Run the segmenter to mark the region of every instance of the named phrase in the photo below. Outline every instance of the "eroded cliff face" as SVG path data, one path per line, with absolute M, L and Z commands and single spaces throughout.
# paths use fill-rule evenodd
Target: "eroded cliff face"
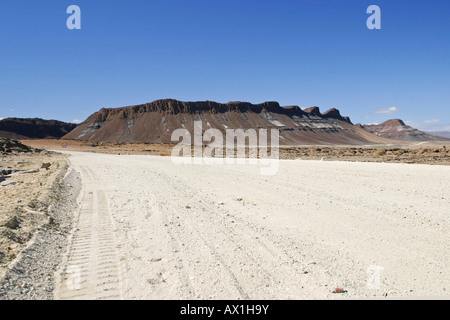
M 210 113 L 214 114 L 230 112 L 251 112 L 255 113 L 268 112 L 301 115 L 305 114 L 299 107 L 295 106 L 283 108 L 276 102 L 266 102 L 254 105 L 254 104 L 243 102 L 231 102 L 224 104 L 211 101 L 189 102 L 184 102 L 171 99 L 167 99 L 163 100 L 158 100 L 150 103 L 134 106 L 119 108 L 104 108 L 96 113 L 98 121 L 105 121 L 108 116 L 116 116 L 118 115 L 124 118 L 129 118 L 139 114 L 153 112 L 165 115 L 190 114 Z
M 303 110 L 297 106 L 282 107 L 276 102 L 266 102 L 259 104 L 253 104 L 245 102 L 231 102 L 224 104 L 210 101 L 192 102 L 184 102 L 171 99 L 167 99 L 130 107 L 102 109 L 92 115 L 64 138 L 69 139 L 100 142 L 122 142 L 173 143 L 179 142 L 171 139 L 172 131 L 181 128 L 187 129 L 193 135 L 194 121 L 201 121 L 203 131 L 212 128 L 218 129 L 225 133 L 226 129 L 280 129 L 280 143 L 284 145 L 315 144 L 355 144 L 380 143 L 380 139 L 351 124 L 349 119 L 341 116 L 337 109 L 330 109 L 322 115 L 317 107 Z

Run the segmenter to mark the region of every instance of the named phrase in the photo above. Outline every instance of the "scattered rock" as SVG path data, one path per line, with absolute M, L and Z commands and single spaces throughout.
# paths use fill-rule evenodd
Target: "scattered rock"
M 32 148 L 28 147 L 29 146 L 24 145 L 18 141 L 10 139 L 3 138 L 1 139 L 0 140 L 0 151 L 3 151 L 4 153 L 21 152 L 33 152 Z
M 49 170 L 49 169 L 51 165 L 51 163 L 43 163 L 41 167 L 41 169 L 44 169 Z
M 15 185 L 17 183 L 14 181 L 4 181 L 0 183 L 1 186 Z
M 331 292 L 334 293 L 340 294 L 347 293 L 347 291 L 342 288 L 338 287 L 336 288 Z
M 3 169 L 1 170 L 1 174 L 6 176 L 11 174 L 13 172 L 18 170 L 15 170 L 11 168 L 6 168 L 8 169 Z
M 21 174 L 34 173 L 40 172 L 39 171 L 39 169 L 31 169 L 29 170 L 22 171 L 18 172 Z
M 0 248 L 6 257 L 0 257 L 1 264 L 11 263 L 19 249 L 21 253 L 7 269 L 0 279 L 0 300 L 50 300 L 54 298 L 55 272 L 61 263 L 65 249 L 69 242 L 69 236 L 73 218 L 73 212 L 78 208 L 77 197 L 82 185 L 75 182 L 80 175 L 74 171 L 65 177 L 66 170 L 61 170 L 55 179 L 49 193 L 56 196 L 50 200 L 56 214 L 52 225 L 48 224 L 45 218 L 22 213 L 12 214 L 7 224 L 11 227 L 18 227 L 17 231 L 4 226 L 6 219 L 2 221 L 0 231 L 3 237 L 11 240 Z M 43 209 L 44 204 L 37 200 L 33 200 L 30 207 L 43 212 L 47 209 L 48 205 Z M 38 227 L 32 235 L 28 230 L 30 223 Z M 76 190 L 69 192 L 65 185 L 70 182 Z M 29 242 L 31 236 L 35 237 L 33 242 Z M 67 226 L 67 230 L 61 229 L 62 225 Z M 18 199 L 11 199 L 15 202 Z M 25 248 L 27 244 L 31 245 Z
M 12 229 L 14 230 L 19 228 L 20 226 L 20 220 L 16 217 L 18 216 L 14 216 L 8 220 L 4 225 L 7 228 Z

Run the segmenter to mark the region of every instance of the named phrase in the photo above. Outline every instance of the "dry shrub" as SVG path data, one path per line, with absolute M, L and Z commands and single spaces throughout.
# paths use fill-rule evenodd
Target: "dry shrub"
M 387 150 L 385 149 L 378 149 L 376 152 L 376 156 L 382 156 L 386 154 Z

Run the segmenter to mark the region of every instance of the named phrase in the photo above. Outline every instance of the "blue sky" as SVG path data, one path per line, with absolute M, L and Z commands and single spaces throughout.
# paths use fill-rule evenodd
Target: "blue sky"
M 92 113 L 103 107 L 117 107 L 138 104 L 164 98 L 173 98 L 186 101 L 209 100 L 224 102 L 241 100 L 250 102 L 277 101 L 282 105 L 319 106 L 322 111 L 332 107 L 340 108 L 342 114 L 350 116 L 353 122 L 372 123 L 398 117 L 424 129 L 450 129 L 450 18 L 450 2 L 441 0 L 309 0 L 277 1 L 255 0 L 128 0 L 44 0 L 40 1 L 6 0 L 0 4 L 0 117 L 37 117 L 67 121 L 84 120 Z M 81 8 L 81 30 L 68 30 L 66 8 L 73 3 Z M 366 8 L 373 3 L 381 8 L 381 30 L 368 30 Z

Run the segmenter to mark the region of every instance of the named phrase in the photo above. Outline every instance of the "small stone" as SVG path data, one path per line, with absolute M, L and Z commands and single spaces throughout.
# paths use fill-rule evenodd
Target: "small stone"
M 0 183 L 1 186 L 15 185 L 17 183 L 14 181 L 4 181 Z
M 10 229 L 16 229 L 20 227 L 20 222 L 17 216 L 13 216 L 12 218 L 7 221 L 4 225 L 6 227 Z
M 41 167 L 43 169 L 49 170 L 49 169 L 51 165 L 51 163 L 43 163 Z
M 348 292 L 342 288 L 338 287 L 337 288 L 336 287 L 332 293 L 336 293 L 340 294 Z

